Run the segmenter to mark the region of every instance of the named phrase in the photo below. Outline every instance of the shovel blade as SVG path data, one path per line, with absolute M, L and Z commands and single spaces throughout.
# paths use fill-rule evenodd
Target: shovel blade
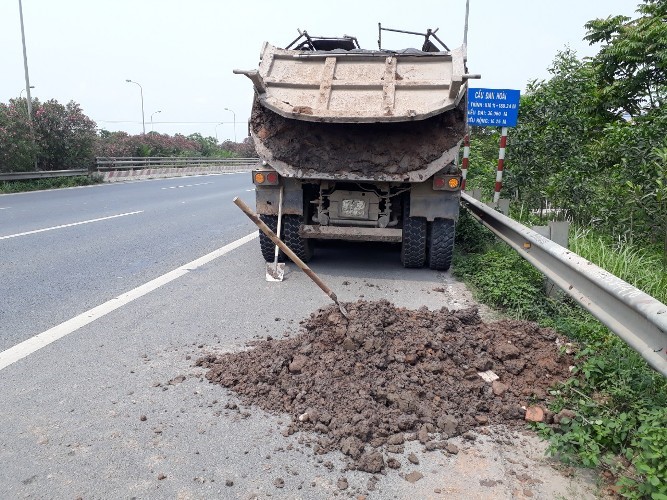
M 279 282 L 283 281 L 284 277 L 285 267 L 285 263 L 278 263 L 277 265 L 271 264 L 267 264 L 266 269 L 266 281 L 271 282 Z

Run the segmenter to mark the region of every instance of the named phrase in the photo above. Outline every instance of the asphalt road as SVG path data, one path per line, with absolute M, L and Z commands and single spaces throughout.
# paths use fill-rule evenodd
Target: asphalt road
M 0 196 L 0 328 L 0 351 L 5 349 L 234 240 L 250 232 L 247 218 L 230 201 L 237 195 L 251 203 L 254 199 L 248 173 L 104 185 L 82 188 L 36 192 Z M 23 233 L 99 219 L 112 218 L 30 234 Z
M 420 466 L 412 466 L 402 455 L 403 469 L 378 476 L 377 490 L 367 491 L 369 474 L 346 470 L 341 453 L 317 457 L 299 435 L 283 437 L 287 416 L 266 414 L 256 409 L 228 410 L 225 405 L 236 400 L 226 390 L 208 383 L 194 361 L 204 353 L 243 349 L 252 339 L 298 332 L 299 322 L 330 300 L 292 264 L 283 283 L 267 283 L 256 238 L 233 248 L 228 247 L 205 261 L 187 265 L 173 278 L 82 324 L 61 338 L 0 369 L 0 498 L 319 498 L 368 496 L 372 498 L 520 498 L 525 490 L 517 478 L 530 472 L 532 490 L 536 498 L 590 498 L 591 484 L 572 477 L 562 477 L 542 456 L 544 446 L 524 434 L 498 441 L 482 435 L 474 444 L 459 442 L 462 451 L 455 456 L 424 452 L 419 446 L 407 446 L 420 457 Z M 230 201 L 237 194 L 252 204 L 253 195 L 247 174 L 130 183 L 0 197 L 0 237 L 137 211 L 141 213 L 0 240 L 2 330 L 0 357 L 18 343 L 101 304 L 118 302 L 118 297 L 245 236 L 255 234 L 255 227 Z M 334 289 L 342 301 L 386 299 L 405 307 L 456 308 L 471 304 L 470 294 L 447 273 L 402 269 L 397 246 L 357 244 L 318 247 L 311 267 Z M 424 478 L 413 484 L 402 478 L 410 470 L 420 470 Z M 345 475 L 349 489 L 338 491 L 337 480 Z M 280 478 L 285 482 L 281 489 L 273 482 Z M 330 459 L 332 470 L 323 465 Z

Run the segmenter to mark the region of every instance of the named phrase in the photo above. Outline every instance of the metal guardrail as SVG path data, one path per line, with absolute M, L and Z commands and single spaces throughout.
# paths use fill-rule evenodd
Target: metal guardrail
M 89 175 L 89 169 L 74 169 L 72 170 L 60 170 L 44 171 L 22 172 L 18 172 L 0 173 L 0 181 L 19 180 L 28 180 L 48 178 L 82 176 Z
M 256 158 L 221 158 L 199 157 L 96 157 L 94 170 L 84 169 L 56 170 L 45 171 L 17 172 L 0 173 L 0 181 L 21 180 L 30 180 L 46 178 L 67 177 L 88 175 L 95 172 L 103 172 L 167 168 L 211 167 L 218 166 L 238 166 L 251 167 L 258 164 L 260 160 Z
M 474 216 L 496 235 L 511 246 L 523 257 L 642 356 L 656 370 L 667 378 L 667 306 L 654 298 L 590 262 L 476 200 L 467 194 L 462 192 L 462 202 Z
M 236 166 L 255 165 L 261 161 L 257 158 L 221 158 L 199 157 L 97 157 L 95 160 L 97 171 L 104 172 L 114 170 L 135 170 L 153 168 L 176 168 L 195 167 L 218 166 Z

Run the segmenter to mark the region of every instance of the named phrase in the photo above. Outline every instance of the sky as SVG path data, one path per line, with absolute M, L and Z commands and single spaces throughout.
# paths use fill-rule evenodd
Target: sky
M 54 99 L 64 104 L 72 100 L 80 104 L 85 114 L 96 121 L 98 128 L 135 134 L 142 132 L 141 88 L 143 92 L 146 132 L 193 134 L 240 141 L 247 136 L 247 123 L 253 96 L 252 84 L 245 76 L 232 74 L 233 69 L 256 69 L 263 41 L 284 47 L 298 35 L 297 28 L 316 36 L 356 35 L 362 48 L 377 49 L 378 22 L 385 27 L 421 32 L 439 27 L 438 36 L 451 48 L 462 45 L 466 0 L 416 0 L 405 2 L 394 0 L 282 1 L 258 0 L 233 2 L 216 0 L 22 0 L 30 83 L 32 95 L 42 101 Z M 594 55 L 598 49 L 584 41 L 586 21 L 621 14 L 633 17 L 639 0 L 470 0 L 468 43 L 468 72 L 481 74 L 483 79 L 473 81 L 472 87 L 524 90 L 529 80 L 549 78 L 548 69 L 557 52 L 569 46 L 581 57 Z M 0 103 L 18 96 L 25 85 L 18 0 L 0 0 Z M 398 49 L 422 45 L 418 37 L 383 33 L 383 48 Z

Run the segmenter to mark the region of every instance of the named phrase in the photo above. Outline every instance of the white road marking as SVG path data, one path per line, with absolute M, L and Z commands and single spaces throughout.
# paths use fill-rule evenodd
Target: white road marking
M 10 207 L 0 207 L 0 210 L 6 210 L 12 208 Z
M 251 192 L 255 191 L 254 187 L 253 189 L 246 189 L 246 192 Z
M 3 236 L 0 236 L 0 240 L 8 239 L 17 237 L 49 231 L 59 229 L 71 227 L 85 224 L 107 220 L 136 214 L 143 213 L 143 211 L 135 211 L 133 212 L 124 213 L 111 216 L 94 219 L 73 223 L 67 224 L 46 228 L 30 231 Z
M 147 294 L 224 255 L 258 237 L 259 232 L 254 232 L 195 260 L 133 289 L 85 312 L 52 328 L 30 338 L 0 353 L 0 370 L 5 368 L 56 341 L 70 334 L 117 309 Z
M 161 190 L 173 189 L 198 186 L 204 185 L 213 184 L 213 182 L 206 182 L 204 183 L 198 183 L 192 184 L 182 185 L 167 187 L 162 187 Z

